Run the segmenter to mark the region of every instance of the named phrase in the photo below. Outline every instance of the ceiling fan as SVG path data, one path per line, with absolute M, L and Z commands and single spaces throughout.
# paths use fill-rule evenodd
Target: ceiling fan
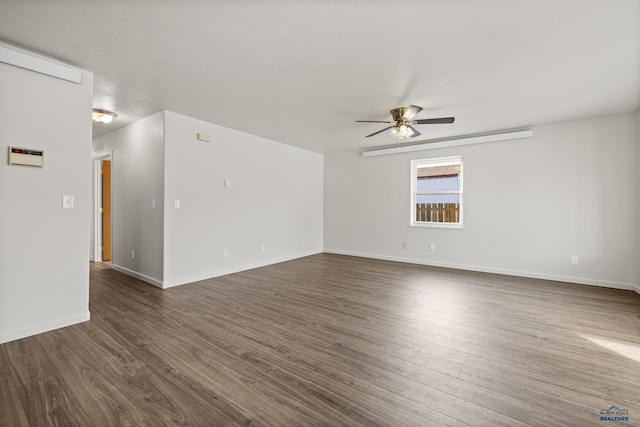
M 394 124 L 365 137 L 370 137 L 391 129 L 389 134 L 396 139 L 402 139 L 410 137 L 414 138 L 421 135 L 413 126 L 419 124 L 442 124 L 453 123 L 455 119 L 454 117 L 427 119 L 422 119 L 412 120 L 423 108 L 414 105 L 396 108 L 390 111 L 394 121 L 380 121 L 358 120 L 355 122 L 376 123 L 392 123 Z

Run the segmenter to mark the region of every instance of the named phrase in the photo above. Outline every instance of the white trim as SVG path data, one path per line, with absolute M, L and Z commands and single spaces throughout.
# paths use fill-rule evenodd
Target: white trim
M 171 282 L 165 282 L 118 265 L 112 264 L 113 269 L 120 272 L 148 283 L 163 289 L 174 287 L 213 278 L 225 275 L 244 271 L 304 257 L 318 254 L 324 252 L 321 250 L 316 251 L 311 251 L 289 256 L 274 258 L 268 260 L 220 269 L 209 273 L 185 277 L 179 279 Z
M 100 246 L 102 246 L 102 222 L 100 212 L 102 194 L 101 175 L 100 177 L 101 162 L 104 160 L 112 160 L 112 152 L 99 153 L 93 157 L 94 163 L 94 186 L 93 190 L 94 200 L 94 239 L 93 252 L 90 256 L 90 260 L 96 262 L 103 262 Z
M 93 250 L 90 258 L 91 258 L 96 262 L 102 262 L 102 255 L 100 249 L 102 237 L 102 222 L 100 219 L 100 210 L 101 188 L 100 168 L 101 158 L 94 158 L 94 211 L 94 240 Z
M 34 326 L 27 328 L 14 331 L 0 335 L 0 344 L 25 338 L 31 336 L 80 323 L 85 322 L 90 320 L 90 312 L 88 311 L 84 314 L 70 317 Z
M 164 288 L 162 281 L 157 279 L 129 269 L 112 263 L 112 269 L 113 269 L 129 276 L 133 277 L 160 288 Z
M 323 252 L 328 253 L 392 261 L 430 266 L 497 274 L 554 281 L 585 285 L 604 287 L 625 290 L 635 291 L 639 293 L 640 288 L 634 284 L 600 280 L 596 279 L 567 276 L 561 276 L 549 274 L 498 268 L 459 264 L 390 256 L 375 254 L 329 249 L 325 249 Z
M 408 227 L 414 228 L 432 228 L 445 229 L 464 230 L 464 226 L 460 223 L 455 223 L 423 222 L 415 222 L 410 224 L 409 223 Z
M 409 209 L 410 220 L 409 227 L 423 227 L 449 229 L 464 229 L 464 210 L 463 193 L 464 179 L 463 168 L 464 159 L 462 155 L 454 156 L 411 160 L 410 204 Z M 435 167 L 453 165 L 459 165 L 459 177 L 460 189 L 456 192 L 449 192 L 458 196 L 459 212 L 459 222 L 455 223 L 423 222 L 416 221 L 417 171 L 423 165 L 426 167 Z
M 447 139 L 427 140 L 417 144 L 403 145 L 371 150 L 362 152 L 362 157 L 368 157 L 410 152 L 449 147 L 501 141 L 508 140 L 512 140 L 533 137 L 533 130 L 518 131 L 492 134 L 451 138 Z
M 168 288 L 182 285 L 213 278 L 230 274 L 249 270 L 292 260 L 322 253 L 322 249 L 317 251 L 310 251 L 288 256 L 273 258 L 268 260 L 255 262 L 237 266 L 232 266 L 207 273 L 194 276 L 183 277 L 170 283 L 164 283 L 164 288 Z
M 42 58 L 26 52 L 17 50 L 6 45 L 0 44 L 0 62 L 53 77 L 57 78 L 78 84 L 82 84 L 82 71 L 65 65 Z

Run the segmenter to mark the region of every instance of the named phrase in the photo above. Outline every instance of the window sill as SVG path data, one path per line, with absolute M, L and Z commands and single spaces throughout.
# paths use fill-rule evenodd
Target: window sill
M 408 227 L 417 228 L 428 228 L 449 229 L 453 229 L 460 230 L 464 229 L 463 224 L 457 223 L 411 223 Z

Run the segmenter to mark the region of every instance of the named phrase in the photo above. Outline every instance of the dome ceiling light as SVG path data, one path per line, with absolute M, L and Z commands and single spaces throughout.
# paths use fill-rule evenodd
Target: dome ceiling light
M 117 114 L 114 113 L 106 110 L 98 109 L 92 109 L 92 120 L 98 123 L 110 123 L 116 116 L 117 118 Z

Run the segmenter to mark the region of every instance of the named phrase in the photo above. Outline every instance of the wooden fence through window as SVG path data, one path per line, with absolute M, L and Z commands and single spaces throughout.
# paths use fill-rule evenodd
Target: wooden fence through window
M 457 223 L 459 222 L 459 203 L 416 203 L 416 221 L 427 222 L 434 222 Z

